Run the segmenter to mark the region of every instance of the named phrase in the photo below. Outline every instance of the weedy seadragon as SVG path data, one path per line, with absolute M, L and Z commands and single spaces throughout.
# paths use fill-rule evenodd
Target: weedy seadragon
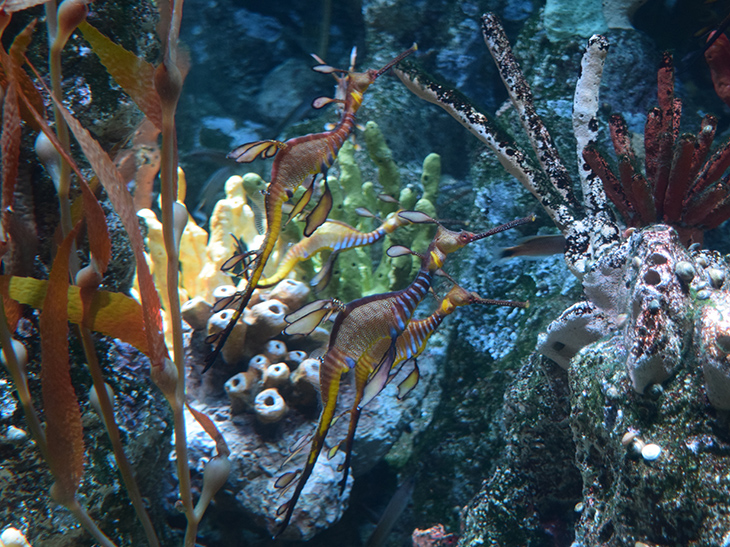
M 329 220 L 324 223 L 309 237 L 303 239 L 288 249 L 286 254 L 279 264 L 276 272 L 267 278 L 260 278 L 258 287 L 270 287 L 284 279 L 298 263 L 310 259 L 318 253 L 325 250 L 333 251 L 320 270 L 310 282 L 311 286 L 321 289 L 325 286 L 330 278 L 335 259 L 342 251 L 373 244 L 402 226 L 410 222 L 399 215 L 400 210 L 390 214 L 376 229 L 369 232 L 362 232 L 343 222 L 335 220 Z
M 314 109 L 333 103 L 340 104 L 342 108 L 340 119 L 336 127 L 330 131 L 297 137 L 286 141 L 266 140 L 243 144 L 228 155 L 238 162 L 248 163 L 259 157 L 268 158 L 274 157 L 271 173 L 271 179 L 265 194 L 265 210 L 267 226 L 263 242 L 259 249 L 236 255 L 224 263 L 222 270 L 231 269 L 242 262 L 248 274 L 248 282 L 244 290 L 216 305 L 215 310 L 237 306 L 227 326 L 219 332 L 208 337 L 205 341 L 216 346 L 206 359 L 205 371 L 212 366 L 226 341 L 247 305 L 262 275 L 266 263 L 274 248 L 282 227 L 283 205 L 301 185 L 307 189 L 291 211 L 290 218 L 302 212 L 312 196 L 315 187 L 314 178 L 319 174 L 325 175 L 324 190 L 320 200 L 308 216 L 304 232 L 305 236 L 311 235 L 326 219 L 332 205 L 332 196 L 326 181 L 326 172 L 334 161 L 341 147 L 355 126 L 355 116 L 362 103 L 364 94 L 368 88 L 376 79 L 417 49 L 415 44 L 379 70 L 370 69 L 364 72 L 337 69 L 325 64 L 316 65 L 313 70 L 328 74 L 345 74 L 338 79 L 340 89 L 344 89 L 343 98 L 320 97 L 313 102 Z
M 399 338 L 407 328 L 416 308 L 431 288 L 434 275 L 440 271 L 448 255 L 475 241 L 534 220 L 533 215 L 498 226 L 480 234 L 465 231 L 455 232 L 447 229 L 440 224 L 426 252 L 421 256 L 421 266 L 415 278 L 409 286 L 401 290 L 363 297 L 346 304 L 331 300 L 322 300 L 310 303 L 288 317 L 291 323 L 285 330 L 285 334 L 308 334 L 333 313 L 337 312 L 327 348 L 320 366 L 320 393 L 323 406 L 307 458 L 292 497 L 278 509 L 277 514 L 285 514 L 277 536 L 286 528 L 292 516 L 295 506 L 321 452 L 335 413 L 342 374 L 355 368 L 355 377 L 357 404 L 363 400 L 369 400 L 385 386 L 397 356 L 397 345 Z M 436 222 L 425 214 L 411 211 L 398 213 L 405 219 L 413 223 Z M 290 485 L 297 472 L 285 474 L 277 480 L 276 486 L 283 487 Z M 402 247 L 389 249 L 390 256 L 398 256 L 412 251 Z M 357 370 L 358 362 L 362 366 Z

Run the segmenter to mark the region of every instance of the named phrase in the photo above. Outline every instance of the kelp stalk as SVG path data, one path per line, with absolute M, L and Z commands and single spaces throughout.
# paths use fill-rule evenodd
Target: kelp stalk
M 0 298 L 0 343 L 4 357 L 4 362 L 10 373 L 28 424 L 34 439 L 40 450 L 45 461 L 48 461 L 48 450 L 45 435 L 39 419 L 31 400 L 31 396 L 28 387 L 23 365 L 21 365 L 13 348 L 11 331 L 9 329 L 4 304 L 2 298 Z
M 118 425 L 116 421 L 112 402 L 105 387 L 105 383 L 95 350 L 90 330 L 84 326 L 79 325 L 79 332 L 87 359 L 88 366 L 97 395 L 102 416 L 114 453 L 116 463 L 138 518 L 142 525 L 150 547 L 159 547 L 159 541 L 146 509 L 138 486 L 134 477 L 134 471 L 124 451 Z
M 187 520 L 185 547 L 194 547 L 198 525 L 204 510 L 196 511 L 193 505 L 187 451 L 187 440 L 184 414 L 185 394 L 185 370 L 182 325 L 178 287 L 179 247 L 181 234 L 187 220 L 187 211 L 177 203 L 177 152 L 175 128 L 175 114 L 182 87 L 183 76 L 178 65 L 178 38 L 184 0 L 174 0 L 169 15 L 169 27 L 161 33 L 165 49 L 162 62 L 155 71 L 155 88 L 159 96 L 162 113 L 162 140 L 160 169 L 161 189 L 161 204 L 163 235 L 167 256 L 167 281 L 169 308 L 168 312 L 173 336 L 173 353 L 177 376 L 174 393 L 164 392 L 173 410 L 175 435 L 175 444 L 180 494 Z M 226 471 L 222 481 L 217 481 L 216 491 L 224 483 L 228 475 Z M 219 454 L 219 458 L 227 461 L 226 455 Z M 162 13 L 163 25 L 167 14 Z M 211 494 L 207 493 L 208 501 Z
M 56 0 L 51 0 L 45 5 L 49 42 L 49 64 L 52 92 L 58 101 L 63 101 L 61 80 L 62 76 L 61 61 L 61 53 L 71 34 L 81 21 L 85 19 L 87 13 L 86 0 L 66 0 L 57 8 Z M 71 229 L 72 225 L 69 194 L 71 169 L 69 163 L 61 156 L 57 189 L 63 234 L 67 234 Z M 57 136 L 64 150 L 70 153 L 70 137 L 68 127 L 55 103 L 53 108 Z M 77 260 L 72 256 L 72 264 Z
M 45 121 L 27 100 L 25 105 L 31 112 L 45 134 L 56 149 L 60 157 L 76 173 L 85 197 L 84 205 L 90 232 L 96 235 L 91 243 L 92 255 L 90 263 L 84 270 L 82 275 L 78 275 L 76 262 L 70 259 L 68 267 L 72 279 L 76 280 L 82 292 L 87 291 L 86 298 L 90 299 L 97 288 L 109 258 L 110 246 L 103 213 L 99 205 L 70 155 L 64 151 L 59 139 L 55 137 Z M 149 543 L 153 547 L 159 543 L 146 510 L 130 464 L 123 449 L 111 402 L 107 394 L 103 377 L 98 361 L 90 329 L 80 324 L 77 331 L 83 346 L 95 389 L 99 395 L 100 408 L 114 452 L 119 469 L 133 505 L 143 527 Z M 77 123 L 54 95 L 54 105 L 67 126 L 66 120 Z M 76 129 L 75 133 L 81 143 L 83 138 Z M 36 70 L 36 76 L 41 79 Z

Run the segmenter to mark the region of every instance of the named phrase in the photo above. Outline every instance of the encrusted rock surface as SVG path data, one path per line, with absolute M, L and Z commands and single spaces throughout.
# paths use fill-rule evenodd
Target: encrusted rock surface
M 505 405 L 506 447 L 500 464 L 466 511 L 464 545 L 495 544 L 544 544 L 548 532 L 559 545 L 567 545 L 573 535 L 575 547 L 632 545 L 637 541 L 649 545 L 723 545 L 730 530 L 728 477 L 722 471 L 730 460 L 730 431 L 726 409 L 730 372 L 727 342 L 729 293 L 726 286 L 730 260 L 715 252 L 683 248 L 674 230 L 661 225 L 634 232 L 613 254 L 615 268 L 595 268 L 603 274 L 605 287 L 623 286 L 610 300 L 602 300 L 596 288 L 602 284 L 595 278 L 589 282 L 595 302 L 585 301 L 607 317 L 620 318 L 602 333 L 601 339 L 580 349 L 568 362 L 567 375 L 549 361 L 532 358 L 509 390 Z M 570 429 L 544 431 L 563 416 Z M 572 326 L 583 327 L 585 322 L 573 318 Z M 550 481 L 558 477 L 572 477 L 573 481 Z
M 285 417 L 274 423 L 261 423 L 251 411 L 232 415 L 228 397 L 209 393 L 204 403 L 194 403 L 197 408 L 212 417 L 231 449 L 232 470 L 227 484 L 218 498 L 218 505 L 210 509 L 215 520 L 218 510 L 229 516 L 233 512 L 249 517 L 258 526 L 274 534 L 280 519 L 275 512 L 291 495 L 291 490 L 277 489 L 274 484 L 280 476 L 303 466 L 309 446 L 308 441 L 318 415 L 317 406 L 290 409 Z M 406 430 L 414 433 L 428 424 L 434 402 L 435 379 L 440 358 L 424 356 L 419 362 L 421 378 L 417 387 L 401 402 L 396 397 L 397 385 L 411 369 L 403 370 L 387 388 L 365 407 L 360 419 L 354 445 L 352 468 L 344 493 L 340 497 L 338 484 L 343 474 L 337 468 L 344 462 L 344 453 L 340 450 L 330 459 L 327 448 L 322 452 L 298 503 L 293 518 L 282 538 L 294 540 L 307 540 L 336 523 L 348 505 L 353 478 L 365 473 L 381 460 Z M 200 470 L 204 462 L 214 450 L 214 443 L 193 419 L 188 419 L 187 425 L 191 467 Z M 346 434 L 349 416 L 343 415 L 331 428 L 326 441 L 327 447 L 334 447 Z M 345 381 L 342 390 L 340 408 L 344 410 L 352 404 L 354 389 Z M 293 447 L 304 447 L 289 461 Z M 197 373 L 192 370 L 193 382 L 198 383 Z

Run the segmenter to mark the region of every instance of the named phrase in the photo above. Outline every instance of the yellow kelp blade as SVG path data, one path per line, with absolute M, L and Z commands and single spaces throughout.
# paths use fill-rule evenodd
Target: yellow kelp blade
M 143 315 L 141 306 L 137 301 L 123 294 L 100 290 L 94 294 L 89 311 L 89 322 L 86 326 L 92 330 L 123 341 L 130 344 L 147 355 L 148 347 L 147 339 L 143 329 Z M 42 309 L 47 289 L 47 281 L 28 277 L 8 276 L 0 276 L 9 280 L 8 295 L 12 299 L 37 309 Z M 83 310 L 79 287 L 71 285 L 68 289 L 68 320 L 74 323 L 80 324 L 82 320 Z
M 162 113 L 160 100 L 154 85 L 154 77 L 155 67 L 150 63 L 139 57 L 111 40 L 86 21 L 77 26 L 116 83 L 120 85 L 147 117 L 158 129 L 162 129 Z

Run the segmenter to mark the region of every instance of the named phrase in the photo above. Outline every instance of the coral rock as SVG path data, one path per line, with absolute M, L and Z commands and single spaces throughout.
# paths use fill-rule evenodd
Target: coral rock
M 723 410 L 730 410 L 730 292 L 712 293 L 708 304 L 703 307 L 695 326 L 695 339 L 698 350 L 698 354 L 703 370 L 707 395 L 710 402 L 715 408 Z
M 627 342 L 630 348 L 627 363 L 628 372 L 635 390 L 642 394 L 647 385 L 666 381 L 681 364 L 682 351 L 686 344 L 691 328 L 689 317 L 689 299 L 685 289 L 675 273 L 677 263 L 690 258 L 681 243 L 675 230 L 660 225 L 635 235 L 638 251 L 634 254 L 638 258 L 631 300 L 631 323 L 628 333 Z
M 554 321 L 549 325 L 546 333 L 539 333 L 538 338 L 537 351 L 555 362 L 563 369 L 567 370 L 571 360 L 581 348 L 602 338 L 608 331 L 611 325 L 606 313 L 591 302 L 584 301 L 575 304 L 566 310 Z

